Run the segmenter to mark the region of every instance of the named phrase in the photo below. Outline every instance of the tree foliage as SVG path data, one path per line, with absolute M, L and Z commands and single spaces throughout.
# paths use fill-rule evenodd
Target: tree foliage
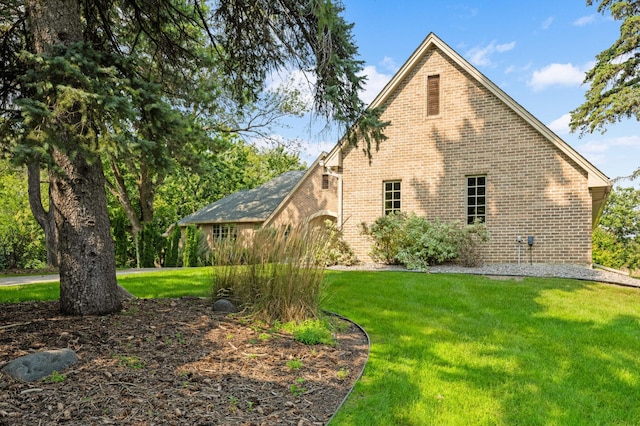
M 26 171 L 22 168 L 12 167 L 7 160 L 0 160 L 0 269 L 27 268 L 39 268 L 45 265 L 46 257 L 43 236 L 37 224 L 30 213 L 27 189 Z
M 122 166 L 127 158 L 136 157 L 140 175 L 146 166 L 149 176 L 157 176 L 172 154 L 168 146 L 178 140 L 177 149 L 187 135 L 197 135 L 208 128 L 195 111 L 208 115 L 226 105 L 247 106 L 260 98 L 266 78 L 275 71 L 292 66 L 314 74 L 316 111 L 344 126 L 353 143 L 355 134 L 363 135 L 366 153 L 384 137 L 378 111 L 368 110 L 358 96 L 364 78 L 351 32 L 351 25 L 343 20 L 341 3 L 328 0 L 231 0 L 207 2 L 180 0 L 46 0 L 6 0 L 0 12 L 0 58 L 4 66 L 0 72 L 0 150 L 11 154 L 16 161 L 38 165 L 49 172 L 53 216 L 59 245 L 61 281 L 61 311 L 72 314 L 103 314 L 121 309 L 116 291 L 114 250 L 110 236 L 104 187 L 106 183 L 102 164 Z M 212 102 L 221 92 L 229 104 Z
M 640 190 L 633 188 L 620 188 L 616 187 L 611 194 L 603 211 L 598 228 L 594 230 L 593 241 L 593 252 L 594 262 L 610 267 L 634 269 L 640 268 Z
M 621 21 L 620 36 L 611 46 L 597 55 L 595 66 L 586 74 L 585 81 L 590 87 L 585 95 L 586 101 L 572 112 L 570 126 L 572 130 L 579 130 L 581 134 L 598 130 L 604 132 L 607 125 L 613 124 L 623 119 L 630 118 L 640 119 L 640 2 L 627 0 L 599 0 L 598 11 L 604 14 L 608 11 L 613 19 Z M 587 0 L 587 5 L 591 6 L 595 1 Z

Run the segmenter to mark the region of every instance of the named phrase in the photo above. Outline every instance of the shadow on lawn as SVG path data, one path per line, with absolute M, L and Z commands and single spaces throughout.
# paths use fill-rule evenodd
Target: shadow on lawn
M 362 379 L 337 419 L 349 424 L 348 418 L 358 424 L 640 424 L 640 318 L 638 291 L 573 280 L 553 279 L 535 279 L 496 281 L 481 277 L 400 273 L 367 273 L 349 272 L 327 274 L 329 308 L 356 321 L 368 331 L 372 342 L 370 359 Z

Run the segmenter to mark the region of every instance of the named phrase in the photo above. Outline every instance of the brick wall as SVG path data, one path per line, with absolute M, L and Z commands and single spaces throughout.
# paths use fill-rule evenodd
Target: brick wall
M 332 176 L 328 176 L 328 189 L 322 189 L 322 182 L 323 168 L 316 163 L 307 177 L 276 214 L 265 226 L 282 226 L 304 224 L 316 217 L 315 223 L 324 218 L 333 216 L 334 221 L 337 210 L 338 179 Z
M 358 226 L 361 222 L 372 223 L 383 211 L 383 180 L 402 180 L 402 210 L 445 221 L 458 220 L 466 223 L 466 175 L 487 175 L 487 225 L 492 237 L 485 250 L 485 261 L 490 262 L 517 262 L 517 236 L 523 236 L 522 254 L 524 262 L 530 260 L 526 238 L 529 234 L 536 238 L 532 253 L 533 262 L 591 264 L 591 202 L 586 172 L 565 155 L 524 120 L 440 51 L 432 47 L 390 97 L 382 119 L 392 121 L 385 134 L 390 138 L 383 142 L 370 163 L 359 148 L 347 148 L 343 153 L 344 202 L 343 221 L 344 236 L 361 260 L 367 261 L 371 243 L 359 233 Z M 440 114 L 435 117 L 426 117 L 426 86 L 427 76 L 440 74 Z

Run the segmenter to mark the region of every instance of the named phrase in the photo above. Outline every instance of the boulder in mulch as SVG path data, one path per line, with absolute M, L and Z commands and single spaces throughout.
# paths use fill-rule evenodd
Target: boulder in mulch
M 2 369 L 3 373 L 20 380 L 30 382 L 39 380 L 50 375 L 55 371 L 60 372 L 77 362 L 78 358 L 75 352 L 71 349 L 65 348 L 66 349 L 50 350 L 26 355 L 15 359 L 6 364 Z
M 230 301 L 226 299 L 219 299 L 214 302 L 213 306 L 213 310 L 217 312 L 227 312 L 232 313 L 237 312 L 237 309 L 235 305 Z

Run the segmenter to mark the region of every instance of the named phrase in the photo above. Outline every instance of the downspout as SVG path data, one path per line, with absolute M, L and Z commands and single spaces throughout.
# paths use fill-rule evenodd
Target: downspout
M 331 168 L 327 167 L 325 169 L 327 174 L 334 177 L 338 179 L 338 201 L 337 199 L 338 207 L 337 223 L 339 229 L 342 229 L 343 223 L 342 224 L 343 208 L 343 185 L 342 174 L 334 172 Z

